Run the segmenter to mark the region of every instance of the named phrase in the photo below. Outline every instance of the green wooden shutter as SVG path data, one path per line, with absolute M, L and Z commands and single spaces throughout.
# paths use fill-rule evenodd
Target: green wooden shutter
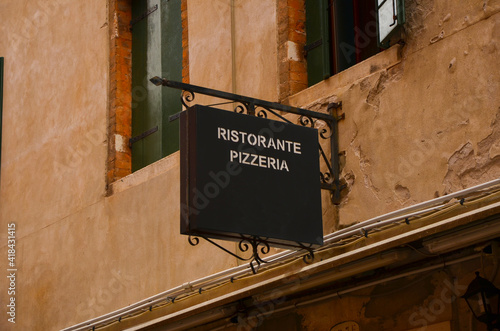
M 390 38 L 405 22 L 405 13 L 404 0 L 377 0 L 377 6 L 378 44 L 382 47 L 389 47 L 388 43 Z
M 161 13 L 161 24 L 162 28 L 161 35 L 161 55 L 162 77 L 176 81 L 182 81 L 182 58 L 183 54 L 182 43 L 181 1 L 182 0 L 162 0 Z M 162 91 L 162 156 L 166 156 L 178 150 L 179 150 L 179 121 L 175 121 L 169 122 L 168 117 L 181 111 L 180 90 L 164 87 L 162 88 L 154 86 Z M 157 73 L 151 77 L 158 75 Z
M 178 121 L 168 122 L 168 116 L 181 110 L 179 91 L 155 86 L 148 80 L 152 77 L 159 76 L 172 80 L 182 81 L 182 47 L 181 0 L 133 0 L 132 5 L 133 18 L 132 35 L 132 137 L 141 138 L 134 141 L 132 145 L 132 171 L 137 170 L 154 162 L 178 150 L 179 146 L 179 136 Z
M 0 57 L 0 169 L 1 167 L 1 157 L 2 137 L 2 117 L 3 99 L 3 84 L 4 64 L 4 58 L 2 57 Z
M 159 5 L 159 0 L 134 0 L 132 4 L 132 22 L 136 22 L 132 27 L 132 137 L 139 137 L 149 132 L 150 134 L 132 143 L 132 171 L 137 170 L 161 158 L 161 90 L 152 88 L 147 80 L 161 71 L 160 37 L 160 15 L 158 10 L 153 11 L 155 6 Z M 156 129 L 158 131 L 150 133 Z
M 306 37 L 307 35 L 305 50 L 307 62 L 308 80 L 309 87 L 331 76 L 331 55 L 330 34 L 329 11 L 328 0 L 306 0 Z

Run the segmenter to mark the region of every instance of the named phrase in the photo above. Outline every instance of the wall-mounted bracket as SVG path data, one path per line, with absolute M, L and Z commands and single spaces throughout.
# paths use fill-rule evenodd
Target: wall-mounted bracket
M 322 187 L 324 189 L 330 190 L 332 193 L 332 202 L 335 204 L 339 204 L 341 198 L 340 194 L 343 189 L 346 188 L 346 184 L 341 184 L 340 177 L 340 158 L 339 143 L 338 121 L 345 119 L 345 113 L 342 112 L 342 102 L 340 101 L 338 102 L 330 103 L 327 108 L 328 112 L 333 118 L 331 128 L 330 138 L 331 156 L 331 169 L 329 169 L 333 176 L 333 178 L 329 178 L 325 183 L 323 180 Z
M 318 128 L 319 135 L 321 139 L 319 145 L 320 169 L 320 174 L 321 188 L 331 192 L 331 200 L 334 205 L 340 203 L 340 191 L 346 186 L 341 184 L 339 176 L 340 172 L 338 137 L 338 122 L 344 118 L 342 111 L 342 102 L 330 103 L 327 108 L 327 113 L 313 111 L 306 109 L 294 107 L 226 92 L 170 80 L 156 76 L 149 80 L 157 86 L 164 86 L 181 90 L 181 102 L 187 109 L 194 100 L 197 93 L 222 99 L 228 100 L 227 104 L 235 104 L 234 109 L 235 112 L 266 118 L 271 114 L 276 118 L 285 122 L 295 124 L 283 115 L 290 114 L 298 115 L 298 125 L 306 126 L 314 128 Z M 323 148 L 323 142 L 330 142 L 330 155 L 329 157 Z M 178 118 L 180 114 L 174 114 L 168 119 L 173 120 Z

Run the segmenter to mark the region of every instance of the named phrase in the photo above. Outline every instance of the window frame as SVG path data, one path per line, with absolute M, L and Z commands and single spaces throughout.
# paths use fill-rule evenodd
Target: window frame
M 304 47 L 304 53 L 307 59 L 308 84 L 311 86 L 343 71 L 379 53 L 391 45 L 391 38 L 395 36 L 405 22 L 404 0 L 372 0 L 372 7 L 361 6 L 358 0 L 353 1 L 327 0 L 305 0 L 306 12 L 306 43 Z M 395 25 L 387 37 L 381 42 L 379 38 L 380 22 L 379 7 L 391 2 L 396 6 Z M 348 25 L 353 28 L 343 28 Z
M 108 135 L 108 151 L 106 180 L 109 196 L 113 193 L 111 184 L 132 173 L 132 155 L 129 143 L 132 133 L 132 85 L 131 81 L 132 67 L 132 37 L 130 29 L 130 24 L 132 17 L 132 11 L 131 0 L 108 0 L 108 32 L 110 37 L 109 64 Z M 179 0 L 181 4 L 182 48 L 182 81 L 189 84 L 189 69 L 187 0 Z

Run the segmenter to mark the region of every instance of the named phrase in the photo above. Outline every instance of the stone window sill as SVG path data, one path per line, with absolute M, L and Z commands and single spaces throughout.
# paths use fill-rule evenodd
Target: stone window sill
M 388 49 L 377 54 L 337 74 L 314 85 L 293 95 L 288 98 L 287 103 L 294 106 L 303 107 L 317 100 L 330 96 L 343 87 L 352 85 L 355 82 L 380 71 L 385 70 L 401 62 L 401 46 L 397 44 Z
M 129 188 L 139 185 L 152 179 L 174 168 L 179 166 L 180 162 L 180 153 L 181 152 L 177 151 L 137 171 L 110 184 L 109 189 L 109 196 L 126 190 Z

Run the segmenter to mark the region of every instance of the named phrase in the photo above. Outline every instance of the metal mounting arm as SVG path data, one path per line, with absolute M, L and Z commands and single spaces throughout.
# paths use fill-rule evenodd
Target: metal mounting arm
M 285 113 L 294 114 L 299 116 L 299 125 L 312 127 L 315 128 L 319 121 L 327 125 L 318 130 L 319 134 L 322 139 L 330 142 L 330 157 L 329 159 L 320 142 L 319 151 L 320 158 L 326 166 L 327 171 L 320 171 L 321 188 L 327 190 L 331 191 L 331 195 L 332 203 L 336 204 L 340 203 L 340 192 L 344 187 L 340 182 L 339 176 L 340 172 L 338 137 L 338 122 L 344 118 L 344 114 L 338 114 L 342 107 L 342 102 L 330 103 L 327 108 L 328 113 L 321 113 L 302 108 L 294 107 L 226 92 L 166 79 L 155 76 L 149 80 L 157 86 L 164 86 L 181 90 L 181 103 L 187 108 L 194 99 L 196 93 L 227 100 L 231 103 L 238 103 L 234 110 L 239 113 L 245 113 L 249 115 L 267 118 L 269 113 L 286 122 L 293 123 L 280 113 Z M 177 119 L 181 113 L 178 113 L 169 117 L 171 121 Z

